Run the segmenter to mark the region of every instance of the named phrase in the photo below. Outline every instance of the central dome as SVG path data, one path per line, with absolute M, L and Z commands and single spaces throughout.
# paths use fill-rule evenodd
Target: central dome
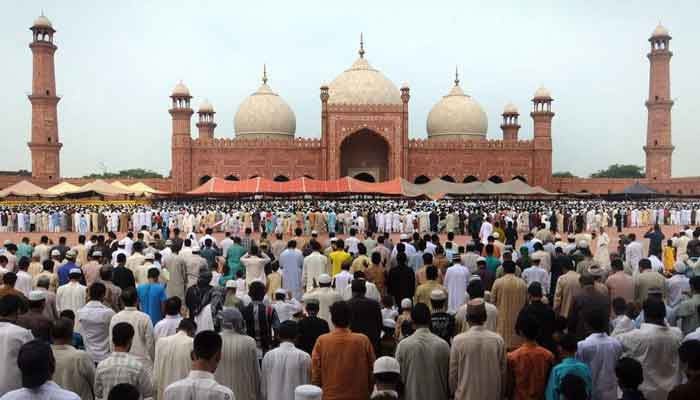
M 381 105 L 392 104 L 402 104 L 401 94 L 397 87 L 386 77 L 379 71 L 373 68 L 364 57 L 363 43 L 361 41 L 360 56 L 350 67 L 338 76 L 328 85 L 329 89 L 329 104 Z
M 447 95 L 442 98 L 431 110 L 427 119 L 427 131 L 429 139 L 485 139 L 488 127 L 488 122 L 486 114 L 478 102 L 471 97 L 465 94 L 459 84 L 459 79 L 455 79 L 455 84 Z
M 256 92 L 252 94 L 243 101 L 239 107 L 234 119 L 234 124 L 236 137 L 256 139 L 259 138 L 282 139 L 294 137 L 296 126 L 295 114 L 287 103 L 267 85 L 266 73 L 263 77 L 263 83 Z

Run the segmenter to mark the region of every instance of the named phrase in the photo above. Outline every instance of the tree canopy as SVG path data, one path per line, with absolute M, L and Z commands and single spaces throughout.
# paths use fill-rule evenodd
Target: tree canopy
M 95 173 L 88 175 L 84 176 L 84 178 L 95 179 L 110 179 L 129 178 L 136 179 L 159 178 L 163 178 L 163 175 L 151 170 L 138 168 L 132 169 L 121 170 L 115 173 L 109 172 L 99 173 Z
M 569 178 L 571 178 L 575 177 L 575 175 L 568 171 L 557 171 L 559 172 L 555 172 L 551 175 L 554 177 Z
M 642 166 L 630 164 L 613 164 L 606 169 L 598 171 L 590 175 L 593 178 L 643 178 L 645 175 L 644 169 Z

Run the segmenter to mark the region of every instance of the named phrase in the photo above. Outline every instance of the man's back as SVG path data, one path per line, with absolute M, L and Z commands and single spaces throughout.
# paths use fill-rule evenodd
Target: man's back
M 84 399 L 92 398 L 92 386 L 94 382 L 95 366 L 90 356 L 84 351 L 75 349 L 72 345 L 51 345 L 56 363 L 55 371 L 52 380 L 63 388 L 74 392 Z
M 4 393 L 21 387 L 21 375 L 17 363 L 17 356 L 22 345 L 34 339 L 33 335 L 30 331 L 19 326 L 8 322 L 0 321 L 0 364 L 2 367 L 0 370 L 0 393 Z
M 453 340 L 450 356 L 449 381 L 451 390 L 454 394 L 454 399 L 469 399 L 498 400 L 502 398 L 506 365 L 506 355 L 504 342 L 500 335 L 487 330 L 482 326 L 474 326 L 464 333 L 457 335 Z
M 312 354 L 312 384 L 323 388 L 324 400 L 348 400 L 367 399 L 371 391 L 373 378 L 372 370 L 375 357 L 372 345 L 365 335 L 353 333 L 346 329 L 337 329 L 330 333 L 321 336 L 317 341 Z
M 382 326 L 381 308 L 378 302 L 363 296 L 358 296 L 351 299 L 347 302 L 351 310 L 351 320 L 350 327 L 353 332 L 365 334 L 376 347 L 380 338 Z
M 447 400 L 450 394 L 448 381 L 449 361 L 450 349 L 448 343 L 425 328 L 419 328 L 411 335 L 399 342 L 396 352 L 396 358 L 400 365 L 401 375 L 406 387 L 405 400 L 422 400 L 426 399 L 437 400 Z
M 154 364 L 154 384 L 158 399 L 162 399 L 166 387 L 172 383 L 182 379 L 186 378 L 190 371 L 191 365 L 191 352 L 193 348 L 193 339 L 181 331 L 171 336 L 159 339 L 156 344 Z
M 322 335 L 330 332 L 329 325 L 326 321 L 316 316 L 309 316 L 298 321 L 299 333 L 297 342 L 300 349 L 311 355 L 314 346 L 318 338 Z

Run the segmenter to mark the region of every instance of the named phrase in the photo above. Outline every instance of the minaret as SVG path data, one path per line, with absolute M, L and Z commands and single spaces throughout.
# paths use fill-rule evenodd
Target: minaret
M 644 148 L 646 155 L 646 177 L 653 180 L 670 178 L 672 173 L 672 154 L 674 150 L 671 138 L 671 109 L 674 103 L 670 96 L 670 60 L 673 53 L 668 49 L 671 38 L 667 29 L 659 24 L 653 32 L 649 39 L 651 49 L 647 56 L 650 62 L 649 87 L 649 97 L 645 104 L 648 110 L 647 139 Z
M 214 138 L 214 131 L 217 125 L 214 120 L 214 116 L 215 112 L 213 106 L 207 100 L 203 100 L 205 101 L 201 104 L 197 113 L 198 115 L 198 123 L 195 125 L 198 129 L 199 134 L 198 136 L 200 140 L 210 140 Z
M 192 166 L 192 157 L 191 118 L 194 112 L 190 106 L 190 101 L 192 97 L 187 87 L 181 82 L 175 86 L 171 95 L 172 102 L 172 106 L 169 112 L 172 117 L 172 146 L 171 161 L 172 165 L 171 169 L 172 191 L 176 193 L 183 193 L 193 189 Z
M 501 128 L 503 132 L 503 140 L 508 141 L 518 141 L 518 132 L 521 126 L 518 124 L 518 120 L 519 114 L 517 107 L 512 103 L 508 103 L 505 107 L 502 115 L 503 119 L 503 123 L 501 124 Z
M 58 47 L 53 43 L 53 36 L 55 32 L 50 21 L 43 14 L 35 20 L 31 29 L 33 36 L 33 40 L 29 46 L 33 55 L 33 65 L 32 92 L 28 97 L 32 107 L 31 139 L 28 145 L 31 153 L 32 163 L 32 177 L 37 183 L 48 184 L 57 183 L 60 177 L 60 150 L 62 146 L 59 140 L 58 133 L 57 105 L 60 99 L 56 94 L 54 54 Z
M 550 183 L 552 174 L 552 152 L 551 129 L 551 124 L 554 114 L 551 110 L 552 99 L 549 90 L 541 86 L 535 93 L 532 100 L 533 104 L 533 110 L 530 115 L 533 119 L 534 127 L 534 131 L 533 148 L 534 152 L 533 167 L 533 174 L 531 184 L 545 186 Z

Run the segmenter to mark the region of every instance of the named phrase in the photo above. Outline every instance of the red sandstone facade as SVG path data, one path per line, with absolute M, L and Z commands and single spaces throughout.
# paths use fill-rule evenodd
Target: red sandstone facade
M 449 138 L 409 139 L 408 125 L 410 90 L 405 84 L 399 90 L 400 101 L 381 103 L 333 102 L 328 85 L 321 88 L 321 133 L 319 139 L 285 138 L 253 137 L 216 138 L 214 112 L 212 106 L 200 107 L 198 114 L 198 137 L 193 139 L 191 129 L 194 112 L 191 106 L 192 97 L 187 89 L 172 93 L 171 179 L 146 180 L 148 184 L 161 190 L 187 192 L 213 176 L 234 180 L 256 177 L 284 180 L 305 177 L 317 179 L 334 179 L 343 176 L 354 176 L 361 179 L 382 181 L 400 177 L 419 183 L 436 178 L 459 182 L 490 179 L 497 182 L 516 178 L 560 192 L 587 192 L 604 194 L 619 191 L 636 180 L 616 179 L 552 178 L 552 98 L 543 87 L 535 93 L 531 114 L 534 122 L 533 140 L 519 140 L 519 114 L 515 106 L 506 106 L 501 127 L 504 137 L 500 140 L 453 135 Z M 57 48 L 53 41 L 55 31 L 48 19 L 41 15 L 32 26 L 33 81 L 30 99 L 32 107 L 32 125 L 29 146 L 32 158 L 32 181 L 45 186 L 65 180 L 75 183 L 83 183 L 80 178 L 60 178 L 60 150 L 62 146 L 58 136 L 56 88 L 53 57 Z M 669 46 L 671 38 L 666 29 L 659 25 L 649 40 L 652 49 L 648 55 L 650 62 L 647 139 L 645 148 L 647 177 L 639 181 L 665 193 L 691 195 L 700 193 L 700 177 L 671 179 L 671 158 L 674 147 L 671 140 L 670 53 Z M 0 188 L 21 180 L 22 176 L 0 176 Z M 364 57 L 364 47 L 360 48 L 360 58 Z

